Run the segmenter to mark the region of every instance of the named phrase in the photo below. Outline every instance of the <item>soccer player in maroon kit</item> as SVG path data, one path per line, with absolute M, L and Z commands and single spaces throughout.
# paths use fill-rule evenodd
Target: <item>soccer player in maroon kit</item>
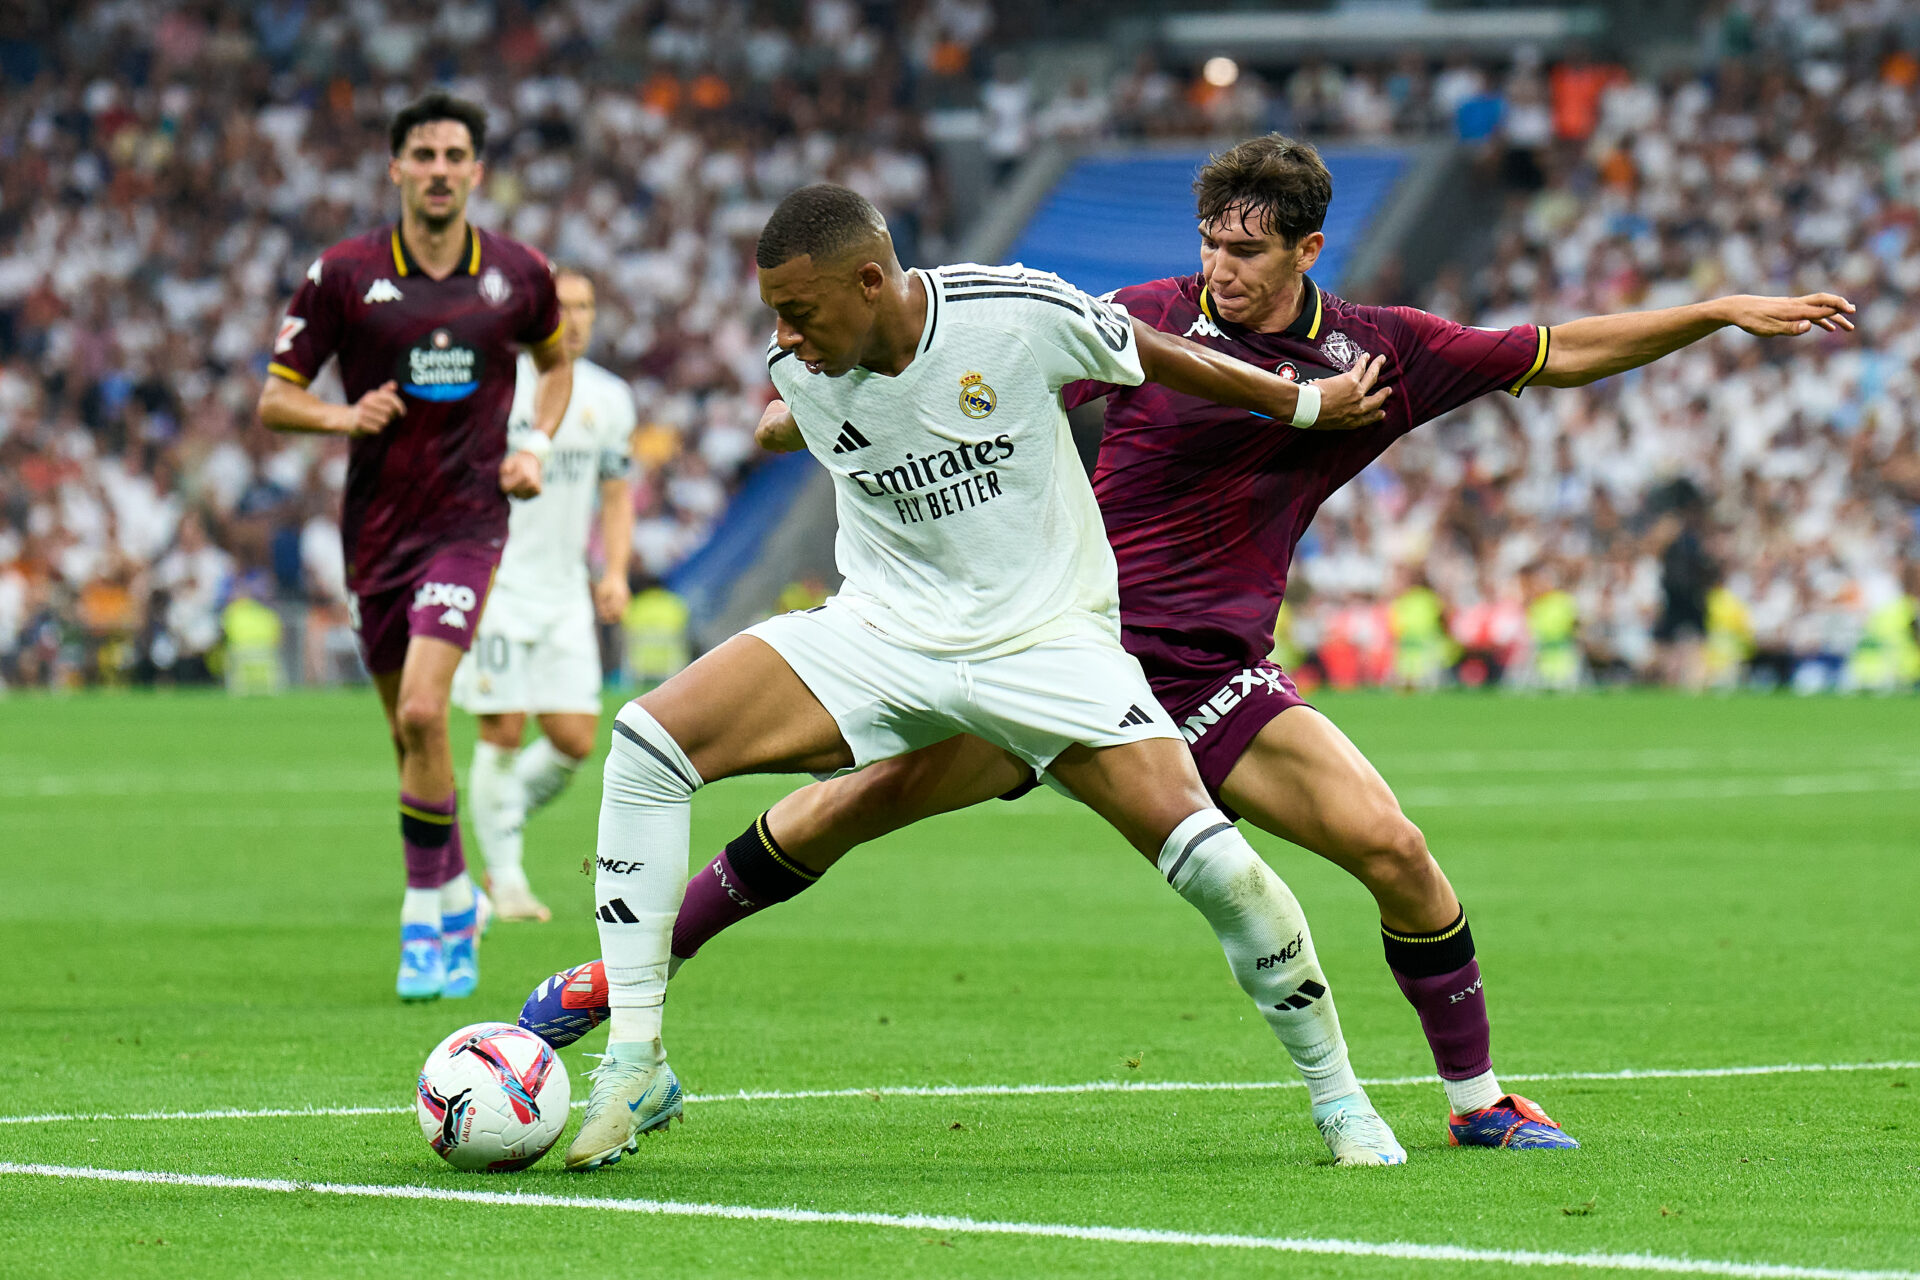
M 1584 384 L 1655 360 L 1731 324 L 1760 336 L 1851 329 L 1851 304 L 1830 293 L 1797 298 L 1729 297 L 1684 307 L 1493 331 L 1462 326 L 1412 308 L 1359 306 L 1325 293 L 1307 274 L 1321 251 L 1332 179 L 1312 147 L 1272 134 L 1213 157 L 1197 179 L 1202 272 L 1124 288 L 1113 296 L 1139 321 L 1307 383 L 1384 356 L 1381 384 L 1390 388 L 1383 422 L 1347 432 L 1308 432 L 1154 386 L 1068 385 L 1069 406 L 1108 397 L 1094 486 L 1118 565 L 1124 642 L 1188 741 L 1203 781 L 1224 811 L 1330 859 L 1357 877 L 1377 898 L 1388 965 L 1419 1017 L 1451 1104 L 1449 1135 L 1454 1144 L 1538 1149 L 1579 1145 L 1529 1100 L 1504 1093 L 1493 1073 L 1485 998 L 1467 916 L 1422 836 L 1370 762 L 1267 658 L 1294 550 L 1321 503 L 1411 429 L 1488 392 Z M 974 738 L 960 737 L 791 794 L 760 818 L 690 882 L 675 926 L 672 955 L 683 960 L 729 924 L 806 889 L 848 849 L 931 815 L 1026 791 L 1034 782 L 1025 764 Z M 581 1034 L 604 1005 L 596 971 L 538 989 L 522 1021 L 554 1012 L 541 993 L 571 989 L 561 1003 Z M 788 450 L 800 442 L 763 432 L 763 446 Z
M 540 492 L 541 463 L 570 398 L 573 372 L 561 349 L 561 316 L 550 268 L 540 253 L 467 223 L 467 197 L 483 175 L 486 112 L 475 104 L 434 91 L 400 111 L 391 122 L 389 176 L 402 195 L 401 221 L 333 245 L 311 265 L 279 331 L 258 409 L 263 423 L 274 430 L 344 435 L 352 438 L 341 528 L 352 617 L 398 753 L 400 821 L 406 868 L 398 994 L 408 1000 L 469 996 L 477 985 L 477 937 L 484 909 L 464 868 L 447 725 L 451 681 L 478 622 L 507 534 L 509 499 Z M 529 347 L 539 372 L 532 446 L 508 456 L 505 445 L 518 348 Z M 334 355 L 349 403 L 324 402 L 305 388 Z

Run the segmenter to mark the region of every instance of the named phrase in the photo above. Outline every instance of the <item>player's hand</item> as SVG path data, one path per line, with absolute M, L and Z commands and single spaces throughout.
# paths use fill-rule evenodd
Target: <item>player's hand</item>
M 1787 336 L 1805 334 L 1816 326 L 1829 332 L 1852 331 L 1855 327 L 1849 317 L 1856 307 L 1841 296 L 1829 293 L 1818 293 L 1797 297 L 1775 297 L 1740 295 L 1722 299 L 1730 323 L 1755 336 Z
M 538 496 L 542 490 L 541 464 L 537 456 L 529 452 L 519 451 L 511 453 L 503 460 L 500 470 L 500 487 L 510 497 L 523 499 Z
M 593 585 L 592 593 L 597 617 L 603 623 L 613 623 L 619 621 L 631 600 L 631 593 L 624 575 L 606 574 Z
M 350 408 L 343 434 L 354 436 L 377 434 L 391 421 L 405 414 L 406 408 L 395 381 L 390 380 L 379 387 L 365 394 Z
M 1379 423 L 1384 417 L 1384 407 L 1391 394 L 1391 388 L 1376 385 L 1380 372 L 1384 365 L 1384 355 L 1374 355 L 1362 360 L 1340 375 L 1317 380 L 1314 385 L 1320 389 L 1322 396 L 1320 412 L 1311 430 L 1349 430 Z
M 776 398 L 769 402 L 763 411 L 755 432 L 756 443 L 764 450 L 777 453 L 793 452 L 805 448 L 805 443 L 790 409 L 783 400 Z

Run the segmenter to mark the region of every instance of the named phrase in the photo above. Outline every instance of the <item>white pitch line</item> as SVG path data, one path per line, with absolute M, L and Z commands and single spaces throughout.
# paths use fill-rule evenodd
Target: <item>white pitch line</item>
M 1366 1257 L 1438 1263 L 1488 1263 L 1527 1267 L 1559 1267 L 1735 1277 L 1749 1280 L 1920 1280 L 1920 1273 L 1900 1270 L 1865 1270 L 1623 1254 L 1486 1249 L 1405 1242 L 1371 1242 L 1323 1238 L 1199 1233 L 1159 1229 L 984 1220 L 948 1215 L 845 1212 L 651 1200 L 485 1191 L 402 1185 L 310 1183 L 287 1180 L 0 1162 L 0 1174 L 105 1182 L 151 1184 L 204 1188 L 556 1209 L 585 1209 L 661 1216 L 805 1224 L 868 1226 L 937 1233 L 1049 1238 L 1103 1243 L 1237 1249 L 1326 1256 Z
M 769 1090 L 686 1096 L 689 1103 L 708 1103 L 903 1097 L 908 1098 L 951 1098 L 1055 1095 L 1205 1092 L 1250 1092 L 1303 1089 L 1302 1080 L 1235 1082 L 1127 1081 L 1092 1081 L 1068 1084 L 884 1086 L 805 1090 Z M 1826 1064 L 1784 1064 L 1685 1069 L 1624 1069 L 1610 1072 L 1502 1073 L 1501 1080 L 1523 1082 L 1611 1082 L 1859 1072 L 1887 1070 L 1920 1070 L 1920 1060 Z M 0 1116 L 0 1125 L 90 1122 L 346 1117 L 413 1113 L 413 1106 L 345 1106 L 339 1107 L 245 1109 L 221 1108 L 198 1111 L 157 1111 L 134 1113 L 52 1113 Z M 1385 1078 L 1364 1078 L 1358 1082 L 1369 1088 L 1433 1085 L 1435 1075 L 1417 1075 Z

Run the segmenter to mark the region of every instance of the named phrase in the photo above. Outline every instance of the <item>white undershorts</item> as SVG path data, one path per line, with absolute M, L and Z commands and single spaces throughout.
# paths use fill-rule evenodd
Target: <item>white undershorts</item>
M 599 714 L 602 676 L 595 622 L 590 602 L 582 600 L 581 606 L 551 619 L 526 640 L 530 628 L 487 625 L 496 616 L 490 600 L 470 648 L 457 669 L 451 695 L 455 705 L 472 714 L 543 713 Z
M 1018 652 L 974 661 L 940 657 L 906 646 L 866 622 L 836 599 L 814 609 L 778 616 L 745 630 L 775 649 L 834 718 L 855 759 L 855 769 L 968 732 L 1004 748 L 1040 772 L 1073 743 L 1098 748 L 1155 738 L 1181 739 L 1180 732 L 1157 701 L 1137 661 L 1112 636 L 1091 625 L 1086 632 L 1045 641 Z

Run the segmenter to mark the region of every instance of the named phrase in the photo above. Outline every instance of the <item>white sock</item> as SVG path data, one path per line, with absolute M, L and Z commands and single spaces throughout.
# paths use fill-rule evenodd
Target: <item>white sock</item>
M 472 911 L 476 905 L 474 885 L 469 875 L 463 871 L 437 889 L 439 913 L 442 921 Z
M 559 751 L 544 735 L 521 749 L 515 758 L 512 768 L 523 789 L 521 820 L 544 806 L 558 796 L 571 780 L 583 761 Z
M 1453 1114 L 1461 1116 L 1491 1106 L 1504 1095 L 1493 1071 L 1489 1071 L 1464 1080 L 1441 1079 Z
M 401 925 L 428 925 L 437 932 L 441 928 L 440 888 L 418 888 L 408 887 L 404 892 L 401 916 Z
M 1294 895 L 1218 809 L 1208 808 L 1186 818 L 1167 839 L 1156 864 L 1178 893 L 1204 915 L 1219 939 L 1235 978 L 1260 1009 L 1307 1083 L 1311 1102 L 1317 1105 L 1361 1091 L 1352 1071 L 1326 976 L 1319 966 L 1305 917 Z
M 480 739 L 476 744 L 469 780 L 469 809 L 488 874 L 496 887 L 528 887 L 523 867 L 523 829 L 527 808 L 525 786 L 514 767 L 517 753 Z
M 660 724 L 636 703 L 629 703 L 619 714 L 605 769 L 597 848 L 596 915 L 609 992 L 610 1016 L 609 1043 L 625 1045 L 660 1040 L 673 924 L 684 894 L 689 856 L 690 797 L 703 782 L 684 753 Z

